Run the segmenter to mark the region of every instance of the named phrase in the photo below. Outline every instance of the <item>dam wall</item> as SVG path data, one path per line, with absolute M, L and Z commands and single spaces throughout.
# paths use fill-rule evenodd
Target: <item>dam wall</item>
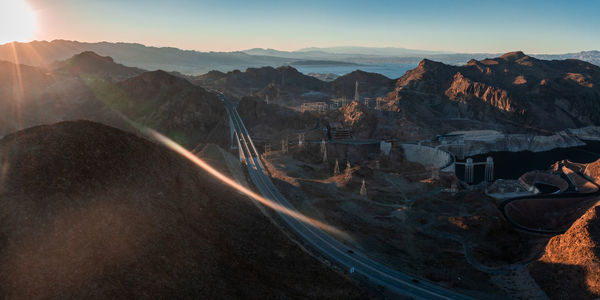
M 455 159 L 449 152 L 439 149 L 427 146 L 420 145 L 414 144 L 399 144 L 400 147 L 402 147 L 406 159 L 411 162 L 415 162 L 424 165 L 432 165 L 437 168 L 444 172 L 455 172 Z

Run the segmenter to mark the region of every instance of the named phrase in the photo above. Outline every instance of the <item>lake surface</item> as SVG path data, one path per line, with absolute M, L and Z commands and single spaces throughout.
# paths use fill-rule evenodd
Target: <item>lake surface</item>
M 494 157 L 494 179 L 502 178 L 503 179 L 518 179 L 523 173 L 534 170 L 546 170 L 554 163 L 560 160 L 567 159 L 574 162 L 583 163 L 589 163 L 600 159 L 600 142 L 596 141 L 585 141 L 588 145 L 577 147 L 556 149 L 542 152 L 532 152 L 528 151 L 516 152 L 493 152 L 472 156 L 474 162 L 480 162 L 485 161 L 488 156 Z M 484 178 L 484 173 L 485 165 L 475 166 L 475 182 L 481 182 Z M 464 179 L 464 166 L 456 165 L 456 174 L 459 179 Z
M 358 69 L 366 72 L 379 73 L 392 79 L 396 79 L 404 75 L 409 70 L 413 69 L 418 65 L 414 64 L 380 64 L 376 65 L 364 65 L 342 66 L 312 65 L 314 66 L 293 66 L 299 71 L 305 74 L 314 73 L 332 73 L 340 76 L 354 71 Z

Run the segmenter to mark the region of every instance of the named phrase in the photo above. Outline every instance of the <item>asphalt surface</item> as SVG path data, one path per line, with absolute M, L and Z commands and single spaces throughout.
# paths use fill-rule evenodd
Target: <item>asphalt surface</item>
M 283 213 L 278 213 L 288 227 L 299 236 L 310 246 L 331 261 L 345 268 L 354 275 L 358 273 L 374 283 L 383 287 L 394 294 L 411 297 L 418 299 L 474 299 L 468 296 L 455 292 L 419 278 L 413 277 L 385 266 L 367 257 L 358 251 L 343 244 L 319 228 L 301 221 Z M 221 95 L 221 99 L 224 103 L 238 137 L 238 145 L 242 157 L 246 160 L 249 176 L 262 196 L 291 210 L 295 209 L 272 182 L 260 160 L 259 155 L 241 118 L 234 107 Z
M 520 201 L 534 200 L 541 201 L 547 200 L 550 201 L 559 199 L 565 203 L 572 202 L 575 207 L 597 202 L 600 198 L 600 189 L 588 193 L 576 191 L 575 183 L 570 176 L 566 176 L 569 183 L 569 187 L 568 191 L 548 194 L 540 194 L 521 196 L 507 199 L 500 203 L 498 206 L 507 221 L 513 225 L 514 227 L 524 231 L 542 234 L 555 235 L 564 233 L 567 229 L 549 229 L 535 228 L 524 226 L 513 220 L 507 210 L 508 205 L 513 202 Z M 585 178 L 581 166 L 584 164 L 570 163 L 568 164 L 575 168 L 579 168 L 579 175 L 581 178 Z M 600 188 L 594 181 L 587 180 L 596 187 Z

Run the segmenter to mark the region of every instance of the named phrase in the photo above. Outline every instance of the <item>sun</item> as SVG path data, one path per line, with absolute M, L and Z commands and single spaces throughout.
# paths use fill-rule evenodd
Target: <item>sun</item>
M 33 38 L 36 27 L 36 17 L 35 13 L 28 4 L 23 0 L 0 0 L 0 43 L 4 43 L 16 41 L 25 42 L 29 41 Z

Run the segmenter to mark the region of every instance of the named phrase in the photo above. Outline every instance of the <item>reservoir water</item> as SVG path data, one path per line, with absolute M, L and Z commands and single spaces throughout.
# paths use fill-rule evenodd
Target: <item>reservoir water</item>
M 562 148 L 541 152 L 532 152 L 528 151 L 514 152 L 503 151 L 501 152 L 493 152 L 471 156 L 475 162 L 484 162 L 489 155 L 494 158 L 494 179 L 518 179 L 523 173 L 534 170 L 546 170 L 554 163 L 560 160 L 567 159 L 574 162 L 583 163 L 588 163 L 600 159 L 600 142 L 596 141 L 585 141 L 587 145 L 578 147 Z M 485 165 L 475 166 L 475 182 L 481 182 L 484 178 Z M 464 178 L 464 166 L 456 165 L 456 176 L 463 181 Z M 465 161 L 456 159 L 458 161 Z
M 378 73 L 392 79 L 396 79 L 404 75 L 407 71 L 416 67 L 416 64 L 376 64 L 372 65 L 361 65 L 339 66 L 321 65 L 293 66 L 299 71 L 305 74 L 314 73 L 332 73 L 340 76 L 354 71 L 358 69 L 367 72 Z

